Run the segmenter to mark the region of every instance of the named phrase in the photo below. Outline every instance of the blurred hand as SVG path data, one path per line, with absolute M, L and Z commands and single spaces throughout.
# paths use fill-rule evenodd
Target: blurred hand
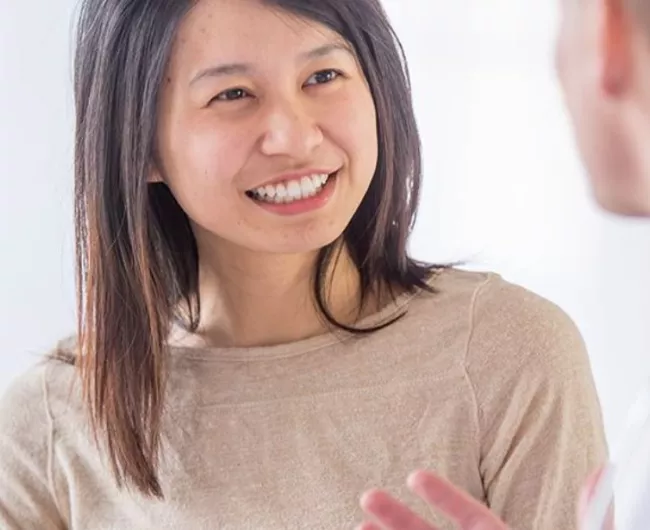
M 442 513 L 455 522 L 460 530 L 508 530 L 506 525 L 485 506 L 464 492 L 458 489 L 446 481 L 429 472 L 419 471 L 412 474 L 408 479 L 407 483 L 410 489 L 436 510 Z M 356 530 L 439 530 L 436 526 L 427 522 L 401 503 L 383 491 L 371 490 L 363 495 L 361 502 L 362 509 L 372 519 L 359 526 Z
M 455 522 L 461 530 L 508 530 L 507 526 L 485 506 L 467 494 L 430 472 L 418 471 L 411 475 L 407 482 L 409 488 L 431 506 Z M 424 520 L 402 503 L 383 491 L 371 490 L 363 495 L 361 502 L 362 510 L 373 520 L 361 524 L 356 530 L 439 530 L 436 526 Z M 588 478 L 580 497 L 578 518 L 582 526 L 589 502 L 593 496 L 603 471 L 600 470 Z M 607 524 L 602 530 L 614 530 L 613 511 L 610 511 Z
M 579 515 L 580 529 L 584 528 L 587 511 L 589 504 L 595 493 L 604 470 L 600 469 L 589 477 L 582 491 L 579 503 Z M 605 524 L 602 530 L 614 530 L 614 512 L 612 508 L 609 509 Z

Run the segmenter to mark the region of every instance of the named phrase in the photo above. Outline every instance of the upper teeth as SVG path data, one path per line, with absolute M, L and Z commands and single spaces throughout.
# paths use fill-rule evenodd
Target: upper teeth
M 325 174 L 317 174 L 315 175 L 302 177 L 301 179 L 288 181 L 276 184 L 263 186 L 251 191 L 257 199 L 267 202 L 278 203 L 286 203 L 310 197 L 316 195 L 328 180 L 329 175 Z

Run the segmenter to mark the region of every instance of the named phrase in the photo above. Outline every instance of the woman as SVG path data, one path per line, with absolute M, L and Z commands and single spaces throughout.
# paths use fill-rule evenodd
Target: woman
M 361 520 L 357 496 L 375 483 L 397 489 L 407 471 L 420 466 L 437 470 L 492 507 L 512 525 L 523 528 L 568 528 L 573 522 L 574 498 L 586 472 L 606 458 L 600 414 L 584 344 L 571 321 L 554 305 L 491 274 L 475 274 L 415 262 L 405 251 L 419 196 L 421 151 L 400 47 L 377 0 L 215 0 L 151 2 L 85 0 L 81 14 L 76 57 L 76 214 L 80 319 L 77 339 L 15 383 L 0 406 L 0 528 L 192 528 L 345 528 Z
M 600 205 L 608 211 L 629 216 L 650 217 L 650 159 L 648 148 L 650 136 L 650 9 L 647 3 L 633 0 L 562 0 L 562 18 L 557 45 L 557 62 L 559 77 L 574 126 L 579 150 L 588 170 L 596 197 Z M 508 526 L 521 528 L 500 519 L 465 493 L 461 484 L 452 484 L 431 473 L 418 472 L 411 475 L 408 481 L 411 489 L 433 509 L 443 512 L 463 529 L 502 530 Z M 375 522 L 363 524 L 362 529 L 430 530 L 436 527 L 419 517 L 404 504 L 382 491 L 371 491 L 361 499 L 363 507 Z M 597 473 L 589 479 L 582 496 L 583 507 L 592 493 L 598 477 Z

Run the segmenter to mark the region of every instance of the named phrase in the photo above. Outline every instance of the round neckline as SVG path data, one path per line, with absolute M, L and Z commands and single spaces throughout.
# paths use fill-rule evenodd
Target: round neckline
M 359 335 L 342 330 L 334 329 L 322 334 L 292 342 L 274 345 L 248 347 L 182 346 L 170 345 L 169 349 L 174 356 L 178 356 L 184 359 L 200 361 L 229 361 L 233 362 L 250 361 L 269 361 L 292 357 L 312 352 L 335 344 L 345 342 Z M 398 296 L 375 313 L 365 316 L 355 324 L 359 327 L 371 327 L 390 320 L 406 308 L 409 303 L 423 291 L 417 290 L 412 293 L 404 293 Z

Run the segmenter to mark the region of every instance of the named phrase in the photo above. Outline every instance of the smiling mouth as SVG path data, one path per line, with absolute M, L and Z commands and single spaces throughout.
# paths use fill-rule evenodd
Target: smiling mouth
M 255 201 L 273 204 L 287 204 L 315 197 L 321 194 L 329 180 L 335 178 L 338 172 L 330 174 L 316 174 L 273 184 L 262 186 L 246 192 L 247 196 Z

